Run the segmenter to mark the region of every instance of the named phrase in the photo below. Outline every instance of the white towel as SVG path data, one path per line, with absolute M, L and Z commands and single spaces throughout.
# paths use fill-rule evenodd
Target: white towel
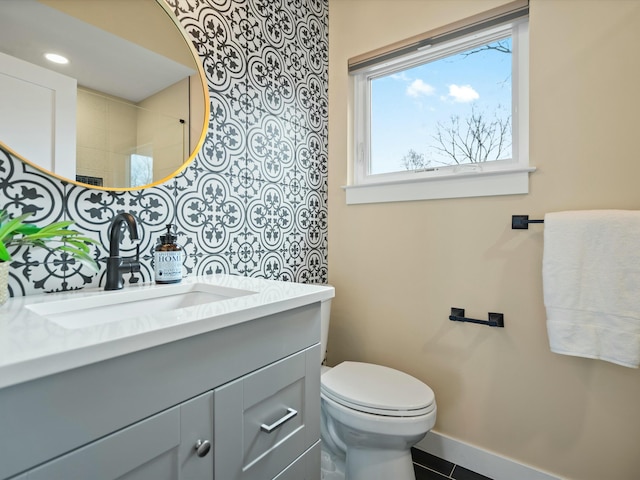
M 551 351 L 562 354 L 600 359 L 636 369 L 640 364 L 640 211 L 599 210 L 549 213 L 545 216 L 544 229 L 543 280 L 544 299 L 547 315 L 547 327 Z

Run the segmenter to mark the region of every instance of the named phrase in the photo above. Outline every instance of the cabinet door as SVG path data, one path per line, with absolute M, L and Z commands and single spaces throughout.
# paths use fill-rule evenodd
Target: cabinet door
M 214 429 L 216 439 L 214 465 L 216 479 L 233 480 L 261 480 L 274 478 L 308 449 L 319 440 L 319 350 L 314 347 L 284 359 L 219 388 L 214 391 L 215 407 Z
M 181 426 L 180 430 L 181 442 L 179 450 L 180 474 L 180 480 L 213 480 L 213 474 L 213 396 L 213 392 L 208 392 L 180 405 L 180 418 Z M 154 480 L 154 476 L 149 479 Z
M 198 440 L 212 442 L 212 393 L 210 392 L 158 414 L 81 448 L 28 472 L 26 480 L 68 480 L 73 479 L 118 480 L 213 480 L 213 454 L 202 447 L 199 453 L 195 447 Z

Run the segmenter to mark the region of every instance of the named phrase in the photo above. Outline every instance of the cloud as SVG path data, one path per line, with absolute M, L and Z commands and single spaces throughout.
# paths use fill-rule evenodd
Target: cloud
M 420 79 L 416 79 L 408 86 L 406 92 L 409 96 L 414 97 L 433 95 L 435 92 L 435 88 L 432 86 L 424 82 Z
M 406 74 L 404 71 L 402 71 L 391 75 L 391 79 L 392 78 L 395 80 L 404 81 L 408 82 L 411 80 Z
M 453 84 L 449 86 L 449 96 L 453 98 L 454 101 L 462 103 L 470 102 L 476 100 L 480 97 L 478 93 L 469 85 L 463 85 L 461 86 Z

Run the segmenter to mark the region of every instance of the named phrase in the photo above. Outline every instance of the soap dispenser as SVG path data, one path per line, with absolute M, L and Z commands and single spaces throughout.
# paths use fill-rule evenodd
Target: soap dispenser
M 160 236 L 159 244 L 155 247 L 154 258 L 154 270 L 156 283 L 161 284 L 179 283 L 182 279 L 183 255 L 183 250 L 175 242 L 177 237 L 171 233 L 172 224 L 167 224 L 167 233 Z

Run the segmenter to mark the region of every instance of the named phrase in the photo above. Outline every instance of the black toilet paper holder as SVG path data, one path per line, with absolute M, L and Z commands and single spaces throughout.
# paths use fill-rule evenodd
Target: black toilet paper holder
M 493 327 L 504 327 L 504 317 L 503 313 L 489 312 L 488 315 L 488 320 L 481 320 L 470 318 L 465 317 L 465 309 L 459 308 L 451 307 L 451 313 L 448 320 L 455 321 L 466 322 L 479 324 L 486 325 Z

